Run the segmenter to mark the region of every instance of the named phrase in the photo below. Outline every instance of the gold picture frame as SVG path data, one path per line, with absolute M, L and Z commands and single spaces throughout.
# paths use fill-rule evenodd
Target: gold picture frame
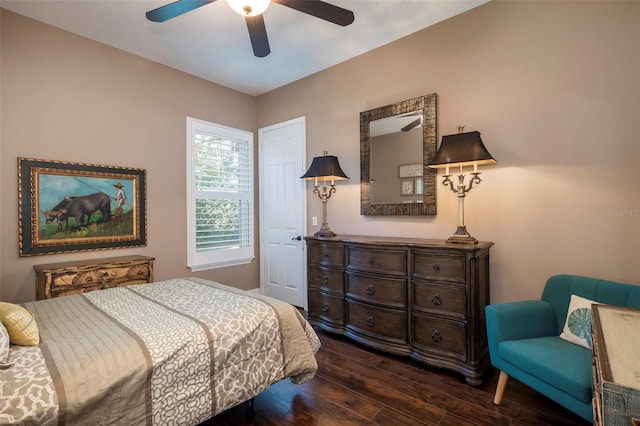
M 146 170 L 142 169 L 24 158 L 18 158 L 19 256 L 26 256 L 142 246 L 146 246 Z

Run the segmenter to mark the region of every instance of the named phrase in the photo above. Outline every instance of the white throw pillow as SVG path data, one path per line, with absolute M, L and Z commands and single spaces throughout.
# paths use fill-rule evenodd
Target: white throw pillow
M 563 331 L 559 337 L 569 342 L 591 349 L 592 345 L 591 334 L 591 322 L 592 314 L 591 305 L 600 303 L 572 294 Z

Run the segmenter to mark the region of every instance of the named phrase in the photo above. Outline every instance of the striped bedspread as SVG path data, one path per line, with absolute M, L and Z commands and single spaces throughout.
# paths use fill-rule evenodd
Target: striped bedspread
M 20 424 L 153 425 L 174 424 L 194 425 L 255 396 L 275 382 L 288 377 L 297 384 L 313 377 L 317 368 L 315 355 L 320 343 L 314 331 L 294 307 L 277 300 L 199 279 L 176 279 L 104 290 L 23 304 L 34 313 L 42 340 L 38 347 L 13 346 L 9 357 L 16 365 L 0 372 L 0 424 Z

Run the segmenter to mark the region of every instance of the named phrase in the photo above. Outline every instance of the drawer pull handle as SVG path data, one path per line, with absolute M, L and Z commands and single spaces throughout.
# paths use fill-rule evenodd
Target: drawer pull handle
M 373 327 L 375 323 L 374 318 L 371 316 L 369 316 L 366 321 L 366 324 L 371 327 Z
M 327 311 L 328 313 L 329 309 L 328 303 L 327 305 L 326 303 L 322 305 L 322 311 L 326 313 Z
M 323 276 L 322 280 L 321 281 L 323 285 L 326 285 L 328 282 L 328 278 L 327 276 Z
M 374 258 L 369 258 L 368 261 L 369 264 L 373 264 L 375 262 Z
M 374 286 L 371 284 L 367 287 L 366 292 L 369 295 L 373 295 L 375 293 Z
M 439 271 L 440 269 L 440 265 L 438 264 L 434 264 L 433 266 L 433 270 L 435 271 Z
M 438 294 L 440 293 L 436 293 L 432 299 L 431 302 L 433 305 L 440 305 L 442 304 L 442 300 L 440 295 Z
M 434 330 L 431 337 L 432 341 L 436 342 L 440 342 L 442 341 L 442 337 L 439 331 L 438 330 Z

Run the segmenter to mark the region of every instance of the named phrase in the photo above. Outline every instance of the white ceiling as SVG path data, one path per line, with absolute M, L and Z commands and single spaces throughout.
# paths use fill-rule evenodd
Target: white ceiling
M 6 9 L 166 65 L 202 78 L 254 96 L 267 92 L 339 63 L 483 4 L 490 0 L 329 0 L 329 2 L 354 12 L 355 22 L 345 28 L 274 3 L 263 13 L 272 53 L 264 58 L 254 58 L 244 18 L 232 10 L 224 0 L 219 0 L 163 23 L 147 21 L 146 12 L 173 1 L 167 0 L 0 0 L 0 5 Z

